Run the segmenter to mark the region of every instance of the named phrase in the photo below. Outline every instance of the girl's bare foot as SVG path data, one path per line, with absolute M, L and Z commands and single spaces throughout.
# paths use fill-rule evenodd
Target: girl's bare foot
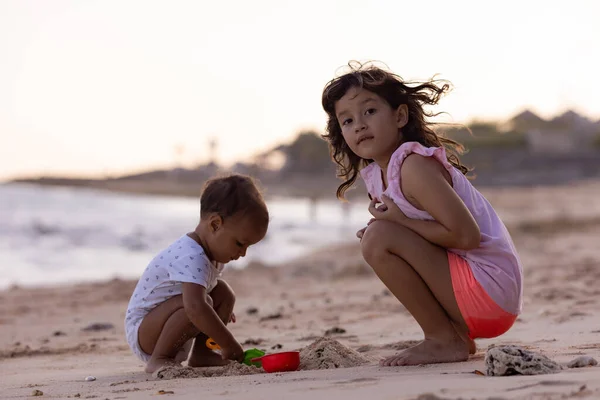
M 476 353 L 477 352 L 477 348 L 476 344 L 474 340 L 469 338 L 468 341 L 469 350 L 469 354 L 472 355 Z
M 441 341 L 434 339 L 427 339 L 415 346 L 401 352 L 380 362 L 380 366 L 396 366 L 415 365 L 464 361 L 468 359 L 469 353 L 469 346 L 461 339 L 457 337 L 456 340 L 448 341 Z
M 166 358 L 152 357 L 146 365 L 145 370 L 146 373 L 153 373 L 163 367 L 172 366 L 181 366 L 181 364 L 170 358 Z
M 460 337 L 468 346 L 470 355 L 474 354 L 478 351 L 477 350 L 476 344 L 474 340 L 470 338 L 469 334 L 462 329 L 460 327 L 457 323 L 451 321 L 457 333 Z
M 229 364 L 230 360 L 223 360 L 221 355 L 203 346 L 198 349 L 196 346 L 193 350 L 188 361 L 188 366 L 193 367 L 220 366 Z

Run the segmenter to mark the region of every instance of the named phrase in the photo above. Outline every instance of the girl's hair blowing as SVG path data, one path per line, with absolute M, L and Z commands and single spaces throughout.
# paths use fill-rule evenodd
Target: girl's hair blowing
M 408 108 L 408 122 L 401 130 L 403 142 L 415 141 L 427 147 L 446 147 L 449 162 L 464 174 L 470 170 L 461 164 L 458 155 L 464 151 L 464 147 L 457 142 L 437 134 L 431 127 L 435 123 L 427 121 L 427 117 L 433 117 L 440 114 L 428 112 L 424 109 L 424 105 L 434 105 L 438 103 L 442 96 L 450 90 L 449 82 L 430 79 L 425 82 L 406 82 L 399 76 L 374 65 L 351 62 L 349 66 L 351 71 L 332 80 L 326 84 L 322 96 L 322 105 L 328 116 L 326 130 L 327 134 L 322 137 L 328 141 L 332 159 L 338 166 L 338 176 L 344 180 L 338 188 L 336 193 L 338 198 L 343 199 L 345 193 L 356 181 L 360 169 L 374 161 L 362 159 L 350 149 L 343 138 L 341 128 L 335 114 L 335 104 L 352 88 L 361 88 L 379 95 L 394 109 L 405 103 Z

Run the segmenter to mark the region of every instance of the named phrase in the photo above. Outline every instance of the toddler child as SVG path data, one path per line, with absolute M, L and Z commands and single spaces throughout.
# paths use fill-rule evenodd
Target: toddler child
M 155 256 L 144 271 L 130 299 L 125 318 L 126 338 L 134 354 L 146 364 L 145 371 L 151 373 L 166 365 L 178 365 L 189 357 L 188 365 L 193 367 L 219 365 L 243 358 L 243 350 L 226 326 L 230 322 L 235 322 L 234 306 L 235 300 L 234 292 L 226 282 L 219 278 L 225 263 L 245 256 L 247 248 L 263 239 L 267 231 L 269 220 L 269 214 L 262 196 L 251 178 L 243 175 L 232 175 L 227 177 L 210 179 L 204 186 L 200 201 L 200 220 L 194 231 L 185 234 Z M 209 336 L 221 347 L 221 356 L 205 346 Z

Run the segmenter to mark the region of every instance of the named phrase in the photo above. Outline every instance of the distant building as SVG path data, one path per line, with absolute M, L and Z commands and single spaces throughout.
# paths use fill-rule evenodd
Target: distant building
M 540 129 L 545 128 L 547 121 L 538 116 L 534 113 L 528 110 L 526 110 L 518 114 L 505 123 L 502 127 L 504 131 L 509 131 L 520 132 L 525 133 L 531 130 Z
M 598 131 L 596 124 L 584 117 L 571 110 L 549 121 L 545 120 L 528 110 L 527 110 L 510 119 L 506 125 L 507 129 L 525 133 L 529 149 L 533 152 L 561 154 L 587 151 L 592 148 L 593 143 Z

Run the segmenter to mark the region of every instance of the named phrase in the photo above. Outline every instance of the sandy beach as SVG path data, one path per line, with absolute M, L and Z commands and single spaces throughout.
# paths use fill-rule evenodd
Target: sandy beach
M 350 361 L 347 369 L 337 362 L 295 372 L 267 374 L 255 369 L 251 375 L 236 375 L 238 370 L 224 368 L 201 371 L 182 370 L 180 378 L 157 378 L 143 372 L 143 366 L 129 350 L 124 337 L 123 318 L 135 282 L 119 280 L 48 287 L 12 287 L 0 293 L 0 399 L 22 399 L 36 395 L 46 398 L 146 399 L 157 397 L 191 399 L 413 399 L 539 399 L 600 398 L 600 367 L 566 368 L 559 373 L 533 376 L 488 377 L 476 372 L 485 372 L 485 353 L 489 345 L 513 344 L 545 355 L 563 365 L 582 354 L 600 359 L 600 250 L 598 243 L 600 231 L 600 182 L 586 182 L 572 185 L 532 188 L 495 188 L 482 191 L 504 219 L 512 234 L 525 268 L 524 311 L 511 331 L 499 338 L 477 341 L 478 352 L 466 362 L 425 366 L 382 368 L 377 365 L 378 360 L 410 345 L 422 337 L 418 325 L 362 261 L 358 241 L 317 250 L 307 256 L 276 268 L 253 265 L 242 271 L 226 270 L 224 277 L 237 293 L 236 313 L 238 322 L 230 327 L 244 348 L 258 347 L 271 352 L 304 349 L 322 338 L 327 349 L 339 343 L 340 351 L 330 358 Z

